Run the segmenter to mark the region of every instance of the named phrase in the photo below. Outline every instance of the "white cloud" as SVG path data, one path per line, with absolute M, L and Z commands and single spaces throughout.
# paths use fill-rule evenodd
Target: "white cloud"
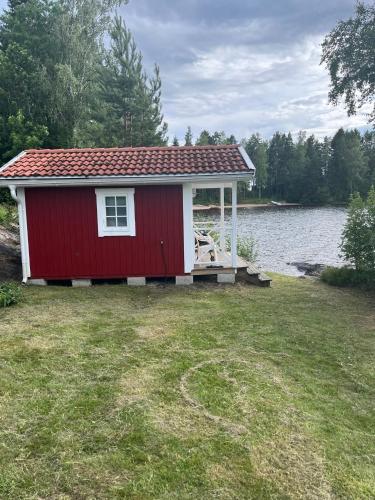
M 268 137 L 276 130 L 289 131 L 295 134 L 302 129 L 320 136 L 331 135 L 340 127 L 361 127 L 366 125 L 366 117 L 362 114 L 349 118 L 342 106 L 334 108 L 328 102 L 328 90 L 329 80 L 326 70 L 319 64 L 321 37 L 307 37 L 302 41 L 293 45 L 273 47 L 259 46 L 253 51 L 247 46 L 219 45 L 208 50 L 195 50 L 193 60 L 180 65 L 178 72 L 170 71 L 164 76 L 164 80 L 173 80 L 173 88 L 169 84 L 165 100 L 165 113 L 170 125 L 171 133 L 182 137 L 187 125 L 191 125 L 197 135 L 202 128 L 213 130 L 224 130 L 228 133 L 234 133 L 238 139 L 256 131 Z

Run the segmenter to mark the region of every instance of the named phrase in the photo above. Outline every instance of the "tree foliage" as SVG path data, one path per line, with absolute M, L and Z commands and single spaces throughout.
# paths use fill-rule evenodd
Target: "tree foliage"
M 367 200 L 363 200 L 359 193 L 355 193 L 350 202 L 348 219 L 344 229 L 341 249 L 345 258 L 354 265 L 357 271 L 375 271 L 375 190 L 373 186 L 369 192 Z
M 22 111 L 18 111 L 16 115 L 13 115 L 8 118 L 9 140 L 10 144 L 10 150 L 5 153 L 5 159 L 14 157 L 20 151 L 23 149 L 31 149 L 38 148 L 41 146 L 48 135 L 48 128 L 42 125 L 36 125 L 31 122 L 26 121 Z
M 120 17 L 115 17 L 110 31 L 111 41 L 111 47 L 105 56 L 105 62 L 101 72 L 101 92 L 102 98 L 109 110 L 107 115 L 110 120 L 111 133 L 107 140 L 107 145 L 122 146 L 154 146 L 166 144 L 166 132 L 167 128 L 161 110 L 161 82 L 159 66 L 155 66 L 153 77 L 148 77 L 143 68 L 142 54 L 138 50 L 132 35 Z
M 259 134 L 253 134 L 249 139 L 243 142 L 246 151 L 250 157 L 256 167 L 256 184 L 258 192 L 260 198 L 267 185 L 268 166 L 267 149 L 267 143 L 263 140 Z
M 58 147 L 128 145 L 151 145 L 165 143 L 166 126 L 161 123 L 161 80 L 157 66 L 152 78 L 148 78 L 143 69 L 141 56 L 130 33 L 119 19 L 113 19 L 113 8 L 127 1 L 117 0 L 15 0 L 9 2 L 8 10 L 0 17 L 0 156 L 4 159 L 28 147 Z M 112 42 L 110 50 L 104 50 L 104 38 L 110 35 Z
M 357 4 L 355 17 L 339 22 L 326 38 L 323 43 L 322 62 L 326 64 L 330 74 L 331 86 L 329 98 L 332 103 L 336 105 L 340 98 L 344 98 L 349 116 L 355 114 L 358 108 L 366 104 L 372 105 L 372 113 L 369 120 L 375 123 L 375 7 L 361 2 Z
M 185 146 L 192 146 L 193 144 L 193 137 L 192 130 L 190 126 L 188 126 L 185 136 Z

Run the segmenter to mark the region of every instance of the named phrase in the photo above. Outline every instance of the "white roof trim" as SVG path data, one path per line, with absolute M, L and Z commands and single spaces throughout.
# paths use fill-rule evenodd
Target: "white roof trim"
M 68 176 L 58 177 L 18 177 L 0 178 L 0 186 L 7 186 L 12 185 L 28 187 L 37 186 L 55 186 L 94 185 L 128 185 L 151 184 L 181 184 L 187 182 L 192 182 L 196 183 L 208 181 L 221 183 L 226 181 L 243 180 L 248 180 L 253 174 L 250 170 L 249 172 L 227 173 L 189 174 L 167 174 L 163 175 L 125 176 L 103 176 L 81 177 Z
M 253 171 L 254 175 L 256 171 L 256 168 L 253 163 L 243 146 L 240 146 L 239 148 L 239 152 L 240 152 L 248 168 Z
M 21 158 L 25 155 L 26 155 L 27 151 L 23 151 L 20 153 L 1 167 L 0 168 L 0 173 L 12 165 Z

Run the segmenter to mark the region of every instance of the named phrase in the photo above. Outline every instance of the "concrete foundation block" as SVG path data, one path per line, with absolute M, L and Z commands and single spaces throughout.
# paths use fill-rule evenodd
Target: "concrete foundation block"
M 80 279 L 78 280 L 72 280 L 72 287 L 77 288 L 81 287 L 83 288 L 90 287 L 92 283 L 91 284 L 91 280 L 87 279 Z
M 185 275 L 187 276 L 176 276 L 175 280 L 176 280 L 175 282 L 177 286 L 181 286 L 192 285 L 194 282 L 194 277 L 190 275 Z
M 127 281 L 128 286 L 145 286 L 146 284 L 146 278 L 144 277 L 130 277 L 132 278 L 128 278 Z
M 217 282 L 220 283 L 226 283 L 233 284 L 235 283 L 236 275 L 233 273 L 225 273 L 221 274 L 218 274 L 217 277 Z
M 36 286 L 47 286 L 47 281 L 43 279 L 28 279 L 27 281 L 27 285 Z

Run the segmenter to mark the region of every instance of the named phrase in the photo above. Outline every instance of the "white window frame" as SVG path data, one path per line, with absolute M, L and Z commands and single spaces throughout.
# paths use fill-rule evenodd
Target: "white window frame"
M 97 206 L 98 236 L 100 237 L 121 236 L 136 236 L 135 211 L 134 197 L 135 189 L 133 188 L 105 188 L 107 189 L 100 188 L 95 189 Z M 126 197 L 127 217 L 127 227 L 107 227 L 106 220 L 106 210 L 105 197 L 114 197 L 116 196 Z

